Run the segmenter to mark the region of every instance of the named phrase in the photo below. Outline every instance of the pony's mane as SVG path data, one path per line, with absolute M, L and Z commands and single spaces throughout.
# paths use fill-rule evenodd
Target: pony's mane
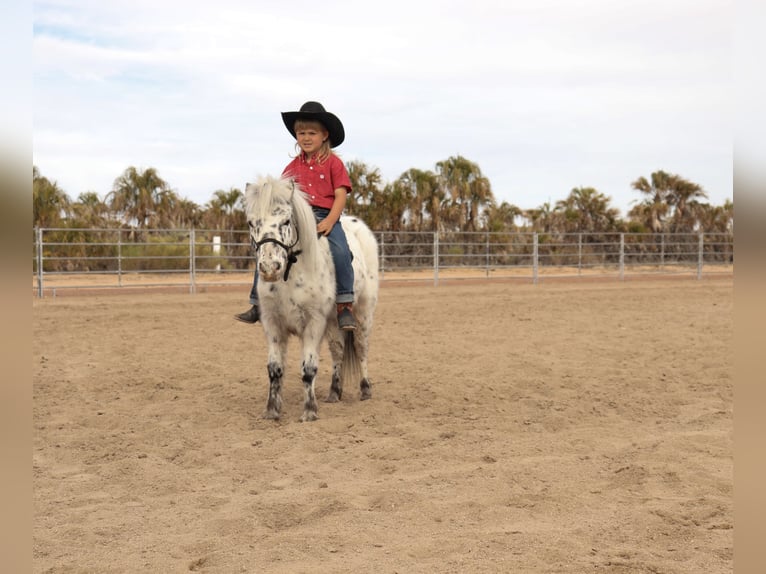
M 289 206 L 292 211 L 292 218 L 298 233 L 300 243 L 298 249 L 302 250 L 303 254 L 307 261 L 315 262 L 318 243 L 315 218 L 311 207 L 306 199 L 306 195 L 294 181 L 288 178 L 279 178 L 267 177 L 260 177 L 255 187 L 248 186 L 245 198 L 246 202 L 248 220 L 253 221 L 267 219 L 281 205 Z

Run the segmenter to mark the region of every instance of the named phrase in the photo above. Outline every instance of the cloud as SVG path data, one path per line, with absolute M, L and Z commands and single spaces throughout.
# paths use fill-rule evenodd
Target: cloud
M 715 1 L 702 5 L 686 0 L 609 2 L 605 0 L 563 1 L 390 2 L 383 5 L 341 1 L 251 2 L 232 0 L 206 3 L 56 0 L 34 3 L 34 163 L 73 196 L 87 190 L 105 192 L 128 165 L 153 166 L 182 195 L 204 204 L 216 189 L 241 186 L 256 174 L 281 172 L 293 145 L 278 112 L 297 108 L 306 100 L 319 100 L 343 119 L 348 138 L 339 151 L 344 159 L 361 159 L 391 181 L 410 168 L 433 169 L 436 162 L 459 153 L 479 164 L 492 183 L 496 198 L 527 208 L 565 197 L 573 187 L 591 186 L 611 197 L 624 214 L 636 195 L 629 182 L 658 169 L 675 172 L 706 187 L 714 204 L 731 197 L 730 73 L 732 1 Z

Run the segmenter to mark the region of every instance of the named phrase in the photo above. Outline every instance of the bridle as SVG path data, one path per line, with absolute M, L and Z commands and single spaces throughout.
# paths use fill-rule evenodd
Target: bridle
M 274 237 L 265 237 L 259 241 L 256 242 L 254 238 L 251 237 L 251 243 L 253 248 L 256 253 L 261 246 L 267 243 L 273 243 L 282 248 L 285 252 L 287 256 L 287 263 L 283 277 L 283 281 L 287 281 L 292 265 L 297 262 L 297 258 L 302 252 L 302 250 L 292 250 L 299 242 L 299 235 L 297 227 L 295 227 L 295 240 L 291 245 L 287 245 Z

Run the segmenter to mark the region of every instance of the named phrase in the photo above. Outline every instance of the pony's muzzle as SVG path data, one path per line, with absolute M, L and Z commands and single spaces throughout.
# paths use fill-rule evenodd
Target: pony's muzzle
M 259 275 L 261 279 L 267 282 L 276 282 L 282 278 L 283 266 L 280 261 L 259 261 Z
M 280 273 L 284 270 L 282 277 L 284 281 L 288 280 L 289 272 L 292 265 L 297 262 L 297 258 L 301 250 L 293 251 L 297 241 L 287 245 L 275 238 L 268 237 L 254 243 L 255 248 L 258 255 L 258 268 L 263 279 L 268 282 L 274 282 L 279 279 Z

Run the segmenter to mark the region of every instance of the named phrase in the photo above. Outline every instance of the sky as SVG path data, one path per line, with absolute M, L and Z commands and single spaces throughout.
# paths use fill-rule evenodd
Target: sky
M 295 153 L 294 141 L 283 125 L 280 112 L 296 110 L 307 100 L 319 101 L 343 121 L 347 140 L 335 150 L 344 161 L 360 161 L 379 170 L 384 182 L 392 182 L 408 169 L 435 170 L 436 163 L 458 154 L 476 163 L 489 180 L 496 200 L 529 209 L 566 198 L 574 187 L 591 187 L 609 197 L 624 216 L 641 196 L 630 183 L 661 169 L 701 185 L 715 206 L 733 197 L 732 72 L 733 0 L 458 0 L 387 1 L 225 0 L 204 3 L 175 0 L 33 0 L 33 161 L 43 176 L 54 181 L 73 199 L 90 190 L 104 197 L 127 167 L 152 168 L 181 196 L 204 206 L 218 189 L 241 188 L 261 175 L 279 175 Z

